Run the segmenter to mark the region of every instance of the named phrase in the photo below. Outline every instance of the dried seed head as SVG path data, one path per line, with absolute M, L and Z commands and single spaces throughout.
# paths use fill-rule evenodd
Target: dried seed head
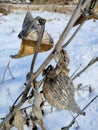
M 69 70 L 68 66 L 70 61 L 69 55 L 68 54 L 66 50 L 61 50 L 60 54 L 58 54 L 58 60 L 55 71 L 56 71 L 57 74 L 61 73 L 59 72 L 64 72 L 66 76 L 68 76 Z
M 40 33 L 41 29 L 41 25 L 45 23 L 45 19 L 40 18 L 42 17 L 37 17 L 34 19 L 30 13 L 31 12 L 27 12 L 27 13 L 24 20 L 22 28 L 22 30 L 19 34 L 18 37 L 22 39 L 21 46 L 20 44 L 20 49 L 17 55 L 11 55 L 11 58 L 19 58 L 34 54 L 35 52 L 35 48 L 36 48 Z M 48 33 L 45 31 L 44 30 L 43 36 L 42 38 L 40 47 L 38 52 L 44 52 L 49 50 L 53 47 L 54 43 L 52 38 L 49 33 Z M 38 22 L 39 20 L 40 24 Z
M 84 112 L 81 110 L 80 109 L 76 103 L 74 97 L 74 86 L 72 80 L 62 72 L 57 75 L 56 76 L 55 70 L 55 68 L 53 72 L 53 70 L 49 72 L 45 79 L 43 89 L 43 93 L 48 102 L 53 106 L 59 109 L 66 109 L 71 111 L 77 113 L 84 115 Z

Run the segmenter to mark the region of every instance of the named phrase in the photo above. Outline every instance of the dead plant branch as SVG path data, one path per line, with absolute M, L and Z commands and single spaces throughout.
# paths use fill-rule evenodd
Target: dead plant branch
M 79 114 L 78 113 L 76 117 L 74 117 L 74 118 L 68 126 L 62 128 L 61 130 L 69 130 L 75 122 L 76 118 L 81 115 Z M 95 100 L 98 96 L 97 94 L 86 106 L 82 109 L 83 111 Z
M 84 68 L 71 79 L 74 80 L 78 77 L 90 67 L 95 63 L 98 62 L 98 57 L 92 59 L 91 60 L 85 68 Z
M 4 82 L 7 69 L 8 69 L 10 74 L 13 80 L 14 79 L 15 79 L 9 67 L 11 61 L 9 61 L 6 67 L 3 75 L 2 82 Z
M 8 65 L 8 69 L 10 74 L 12 78 L 12 79 L 16 79 L 15 78 L 12 73 L 9 66 Z
M 81 67 L 81 63 L 79 66 L 73 73 L 70 77 L 71 78 L 75 75 L 80 68 Z
M 68 34 L 71 29 L 74 25 L 74 24 L 79 17 L 82 13 L 81 9 L 82 10 L 84 10 L 86 7 L 91 1 L 92 0 L 85 0 L 85 1 L 82 5 L 80 0 L 80 2 L 79 2 L 70 20 L 63 32 L 60 37 L 54 49 L 42 64 L 34 74 L 32 75 L 30 80 L 34 79 L 32 78 L 36 79 L 40 74 L 46 66 L 47 66 L 54 56 L 55 51 L 60 52 L 61 48 L 62 50 L 62 45 Z
M 23 91 L 17 98 L 13 104 L 11 108 L 11 111 L 15 106 L 15 105 L 19 99 L 23 94 Z
M 56 45 L 54 49 L 51 53 L 46 59 L 35 73 L 31 75 L 29 79 L 28 80 L 27 85 L 24 91 L 20 101 L 19 102 L 14 108 L 11 112 L 10 110 L 10 112 L 0 124 L 0 128 L 7 122 L 15 115 L 17 110 L 22 106 L 27 99 L 28 94 L 31 88 L 31 82 L 32 80 L 35 84 L 35 80 L 40 74 L 43 70 L 49 63 L 52 59 L 54 55 L 54 53 L 55 51 L 60 52 L 62 48 L 62 45 L 69 32 L 73 26 L 76 21 L 82 13 L 81 9 L 82 10 L 84 10 L 91 1 L 92 0 L 86 0 L 82 3 L 80 0 L 69 22 L 63 32 Z M 41 37 L 39 39 L 39 44 L 40 46 Z M 36 55 L 37 57 L 37 48 L 36 50 Z M 31 67 L 30 71 L 31 70 L 32 70 L 33 67 Z M 34 62 L 32 64 L 34 64 L 35 60 Z M 36 59 L 36 57 L 34 58 Z M 30 65 L 32 66 L 34 65 Z
M 42 25 L 41 26 L 41 30 L 39 30 L 38 35 L 38 39 L 37 46 L 36 46 L 33 58 L 31 65 L 30 73 L 31 72 L 32 72 L 34 68 L 35 61 L 39 50 L 40 49 L 40 45 L 43 35 L 45 27 L 45 24 L 46 20 L 45 19 L 41 19 L 40 17 L 40 20 Z
M 64 49 L 67 45 L 68 47 L 68 43 L 69 45 L 73 39 L 81 28 L 83 26 L 84 22 L 80 24 L 76 30 L 71 37 L 63 46 Z
M 16 112 L 24 103 L 28 98 L 27 97 L 29 92 L 31 88 L 31 82 L 28 77 L 28 80 L 25 90 L 24 90 L 20 101 L 17 105 L 12 108 L 10 112 L 6 117 L 0 124 L 0 128 L 14 116 Z M 43 21 L 42 26 L 43 24 L 42 28 L 43 27 L 41 30 L 41 33 L 38 40 L 38 48 L 36 49 L 35 56 L 37 53 L 38 49 L 39 49 L 43 34 L 44 30 L 44 27 L 45 21 Z M 32 71 L 35 61 L 34 57 L 32 60 L 32 62 L 30 72 Z M 34 84 L 35 82 L 35 80 L 33 79 Z M 15 102 L 19 99 L 17 98 L 18 99 L 14 102 L 17 103 Z M 8 63 L 8 65 L 9 65 L 9 64 Z M 20 96 L 19 97 L 20 99 Z

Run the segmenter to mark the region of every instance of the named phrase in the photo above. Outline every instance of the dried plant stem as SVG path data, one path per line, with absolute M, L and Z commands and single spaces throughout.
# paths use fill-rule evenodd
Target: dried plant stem
M 78 115 L 74 117 L 74 118 L 69 125 L 61 129 L 62 130 L 69 130 L 75 122 L 76 119 L 79 115 L 80 117 L 80 114 L 76 114 Z M 83 111 L 95 100 L 98 96 L 97 94 L 86 106 L 82 109 Z
M 79 125 L 77 120 L 75 120 L 76 123 L 79 129 Z M 71 112 L 69 111 L 73 119 L 75 118 Z
M 66 27 L 62 33 L 61 36 L 58 41 L 54 49 L 42 64 L 35 73 L 31 76 L 31 81 L 34 77 L 36 79 L 40 74 L 46 66 L 47 66 L 54 56 L 55 51 L 59 51 L 59 53 L 62 48 L 62 45 L 69 32 L 74 25 L 74 24 L 79 17 L 82 13 L 81 9 L 84 10 L 88 4 L 89 2 L 90 4 L 91 0 L 85 0 L 85 1 L 82 5 L 81 2 L 79 2 L 70 20 Z
M 79 66 L 73 73 L 70 77 L 71 78 L 75 75 L 80 68 L 81 67 L 81 63 Z
M 82 12 L 87 6 L 91 1 L 92 0 L 85 0 L 83 4 L 82 1 L 83 0 L 80 0 L 78 3 L 78 4 L 69 22 L 68 23 L 68 24 L 61 35 L 61 36 L 57 43 L 55 48 L 56 48 L 57 51 L 59 48 L 63 43 L 69 32 L 74 25 L 74 24 L 79 17 L 82 13 Z M 81 12 L 81 10 L 82 10 L 82 11 Z M 89 15 L 89 14 L 88 13 L 88 15 Z
M 31 65 L 30 73 L 31 72 L 34 70 L 35 59 L 36 60 L 38 52 L 40 48 L 40 44 L 42 39 L 45 27 L 45 24 L 46 20 L 44 19 L 42 19 L 44 22 L 42 26 L 41 25 L 41 30 L 39 30 L 38 35 L 38 37 L 37 46 L 36 46 L 33 58 Z
M 8 69 L 10 74 L 13 80 L 14 78 L 15 80 L 15 78 L 12 73 L 8 65 Z
M 2 82 L 4 82 L 6 72 L 10 63 L 10 61 L 9 61 L 6 67 L 3 75 Z
M 80 24 L 76 30 L 71 37 L 63 46 L 64 49 L 67 45 L 68 47 L 68 43 L 69 45 L 70 43 L 76 35 L 81 28 L 83 26 L 84 22 Z
M 12 110 L 17 102 L 23 94 L 23 91 L 17 98 L 13 104 L 11 108 L 11 110 Z
M 19 101 L 18 105 L 16 105 L 14 109 L 12 109 L 14 110 L 10 112 L 4 119 L 0 124 L 0 129 L 3 125 L 4 127 L 4 124 L 10 120 L 15 114 L 18 109 L 24 104 L 20 102 Z
M 34 81 L 40 74 L 43 70 L 49 63 L 52 59 L 54 55 L 55 50 L 56 51 L 60 51 L 62 49 L 62 45 L 69 32 L 73 26 L 76 21 L 82 13 L 81 9 L 84 10 L 91 1 L 92 0 L 85 0 L 83 4 L 81 4 L 81 1 L 79 2 L 70 20 L 68 24 L 64 30 L 55 47 L 51 54 L 50 54 L 44 62 L 34 74 L 29 78 L 27 86 L 24 91 L 22 97 L 20 101 L 14 108 L 5 118 L 0 124 L 0 128 L 13 117 L 18 109 L 23 105 L 26 100 L 26 98 L 28 94 L 31 87 L 31 81 Z
M 84 68 L 71 79 L 74 80 L 78 77 L 85 71 L 95 63 L 98 62 L 98 57 L 92 59 L 91 60 L 85 68 Z
M 3 125 L 4 127 L 4 124 L 10 120 L 15 114 L 18 109 L 22 106 L 27 99 L 27 96 L 29 91 L 31 87 L 31 82 L 28 82 L 28 84 L 24 91 L 23 92 L 22 98 L 21 98 L 20 102 L 16 105 L 15 105 L 13 109 L 11 109 L 10 113 L 6 116 L 4 120 L 0 123 L 0 129 Z
M 3 75 L 2 82 L 4 82 L 5 77 L 7 69 L 8 69 L 10 74 L 13 80 L 14 79 L 15 79 L 9 67 L 10 63 L 10 61 L 9 61 L 6 67 Z
M 32 105 L 29 105 L 29 106 L 22 108 L 21 111 L 25 110 L 32 107 Z
M 24 103 L 28 98 L 27 97 L 28 94 L 31 88 L 31 83 L 30 79 L 29 79 L 25 89 L 23 92 L 20 102 L 15 106 L 12 108 L 10 112 L 6 117 L 0 124 L 0 128 L 14 116 L 16 112 Z M 40 45 L 43 35 L 44 30 L 44 26 L 43 26 L 40 37 L 39 36 L 38 42 L 38 46 L 39 44 Z M 30 71 L 31 72 L 33 68 L 35 61 L 34 57 L 33 57 Z M 16 103 L 18 99 L 19 97 L 20 99 L 20 95 L 15 102 Z M 37 49 L 36 54 L 37 54 L 37 50 L 38 51 Z M 40 48 L 36 48 L 38 49 Z M 39 46 L 39 47 L 40 47 L 41 46 Z M 34 79 L 33 80 L 34 82 Z

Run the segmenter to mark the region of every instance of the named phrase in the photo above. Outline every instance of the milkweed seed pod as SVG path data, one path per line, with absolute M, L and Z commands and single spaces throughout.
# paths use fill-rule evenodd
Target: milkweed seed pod
M 29 55 L 34 54 L 35 47 L 37 46 L 38 34 L 38 33 L 41 28 L 40 24 L 37 22 L 39 21 L 35 21 L 35 20 L 30 13 L 31 12 L 27 12 L 27 13 L 24 20 L 22 28 L 22 30 L 19 34 L 18 37 L 22 39 L 22 40 L 21 44 L 20 49 L 17 55 L 13 55 L 10 57 L 15 58 L 19 58 L 24 57 Z M 51 36 L 45 31 L 44 32 L 40 47 L 39 52 L 44 52 L 50 50 L 53 46 L 53 40 Z
M 88 12 L 86 12 L 86 9 L 83 16 L 83 14 L 81 15 L 80 16 L 75 23 L 74 26 L 76 26 L 82 23 L 82 22 L 86 22 L 84 21 L 92 19 L 98 20 L 98 1 L 96 0 L 92 0 L 90 4 L 89 2 L 88 8 Z M 85 14 L 86 13 L 90 13 L 89 14 L 86 18 Z M 91 5 L 91 3 L 92 3 L 92 4 Z
M 55 69 L 51 66 L 50 66 L 49 70 L 46 76 L 46 78 L 44 82 L 43 88 L 43 92 L 44 96 L 49 103 L 54 107 L 60 109 L 64 109 L 69 110 L 75 113 L 78 113 L 84 115 L 84 113 L 78 106 L 75 101 L 74 96 L 74 86 L 72 80 L 62 72 L 60 73 L 58 74 L 60 75 L 56 75 Z
M 58 55 L 58 60 L 55 71 L 56 71 L 57 75 L 58 74 L 62 71 L 66 74 L 64 75 L 68 75 L 69 71 L 68 64 L 69 66 L 70 58 L 66 50 L 61 50 L 59 56 Z
M 88 18 L 83 15 L 80 16 L 75 23 L 74 26 L 78 26 L 76 25 L 83 23 L 85 21 L 92 19 L 98 20 L 98 15 L 97 15 L 94 13 L 92 13 L 92 14 L 88 16 Z

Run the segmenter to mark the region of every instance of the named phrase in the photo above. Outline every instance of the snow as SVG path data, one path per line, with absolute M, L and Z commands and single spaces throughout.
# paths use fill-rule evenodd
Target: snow
M 29 71 L 32 58 L 32 56 L 30 56 L 23 58 L 15 60 L 16 59 L 10 59 L 10 55 L 13 54 L 17 54 L 18 52 L 21 41 L 17 36 L 21 30 L 23 20 L 25 16 L 26 12 L 22 11 L 16 11 L 13 13 L 11 13 L 6 16 L 4 16 L 0 17 L 0 71 L 0 104 L 0 118 L 4 117 L 5 115 L 9 113 L 9 108 L 13 103 L 20 93 L 24 90 L 25 86 L 23 84 L 25 83 L 26 79 L 26 75 Z M 79 32 L 70 44 L 66 49 L 68 52 L 70 56 L 70 75 L 74 74 L 72 73 L 79 67 L 80 63 L 81 65 L 80 71 L 84 66 L 86 66 L 91 59 L 97 57 L 98 55 L 98 21 L 88 20 L 83 26 Z M 96 63 L 78 78 L 74 81 L 75 89 L 79 83 L 83 83 L 83 87 L 87 86 L 85 91 L 76 91 L 76 100 L 81 109 L 85 107 L 87 103 L 89 103 L 93 97 L 95 97 L 98 93 L 98 63 Z M 46 30 L 50 33 L 54 40 L 54 43 L 56 43 L 69 20 L 71 16 L 63 14 L 48 12 L 43 12 L 33 11 L 31 12 L 33 17 L 40 16 L 47 19 L 46 26 Z M 62 110 L 60 111 L 56 109 L 55 108 L 51 114 L 50 110 L 51 112 L 50 107 L 45 106 L 45 113 L 44 120 L 47 130 L 60 130 L 60 128 L 69 124 L 72 119 L 72 117 L 68 110 Z M 79 130 L 98 130 L 98 98 L 84 111 L 86 112 L 86 116 L 79 116 L 77 119 L 79 126 Z M 46 58 L 51 51 L 50 49 L 50 51 L 43 53 L 39 54 L 36 62 L 35 69 L 36 70 Z M 3 74 L 6 67 L 6 66 L 10 60 L 11 64 L 10 62 L 10 68 L 15 78 L 16 79 L 12 79 L 8 70 L 5 77 L 5 81 L 2 83 Z M 72 126 L 70 130 L 76 130 L 77 128 L 77 123 L 74 123 L 76 124 Z M 91 94 L 87 91 L 90 84 L 93 90 Z M 77 27 L 74 27 L 69 34 L 67 39 L 68 39 L 76 28 Z M 31 130 L 31 128 L 27 128 L 25 125 L 24 130 Z M 54 61 L 52 60 L 51 64 L 54 64 Z M 30 104 L 25 103 L 24 106 L 25 106 Z M 38 79 L 42 78 L 40 76 Z M 15 130 L 15 128 L 10 129 Z M 74 116 L 77 114 L 73 114 Z

